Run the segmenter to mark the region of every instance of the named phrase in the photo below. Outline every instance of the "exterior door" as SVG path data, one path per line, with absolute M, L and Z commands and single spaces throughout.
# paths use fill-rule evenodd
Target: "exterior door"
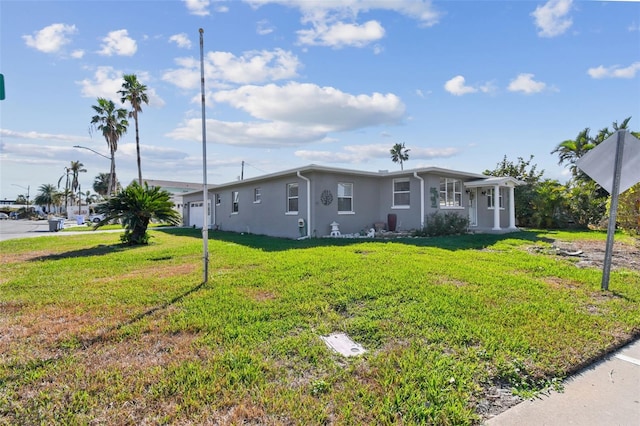
M 477 188 L 469 188 L 469 208 L 468 212 L 469 216 L 469 226 L 477 226 L 478 224 L 477 219 L 478 215 L 477 202 Z

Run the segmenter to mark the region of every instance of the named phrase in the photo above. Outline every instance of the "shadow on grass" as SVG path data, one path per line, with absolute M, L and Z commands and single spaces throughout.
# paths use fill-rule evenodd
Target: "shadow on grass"
M 472 234 L 438 237 L 388 238 L 316 238 L 297 240 L 260 235 L 222 231 L 213 231 L 208 232 L 209 240 L 229 242 L 265 251 L 281 251 L 294 249 L 333 246 L 346 246 L 373 242 L 377 243 L 404 244 L 422 247 L 434 247 L 451 250 L 483 249 L 505 239 L 514 239 L 535 242 L 553 242 L 552 239 L 540 236 L 541 232 L 531 231 L 520 231 L 504 234 Z M 185 228 L 169 228 L 155 230 L 173 235 L 190 237 L 202 239 L 202 233 L 201 229 Z
M 135 315 L 128 320 L 115 325 L 106 329 L 99 334 L 93 337 L 78 340 L 79 346 L 77 349 L 86 350 L 95 344 L 108 342 L 116 337 L 113 333 L 118 331 L 160 311 L 168 308 L 201 289 L 207 283 L 203 281 L 196 286 L 174 297 L 168 301 Z M 37 360 L 30 360 L 23 364 L 15 364 L 10 366 L 13 374 L 4 377 L 0 377 L 0 386 L 10 382 L 22 379 L 29 371 L 35 371 L 57 362 L 64 358 L 68 354 L 67 351 L 61 351 L 55 356 L 50 358 Z M 73 348 L 68 349 L 73 351 Z
M 59 253 L 40 256 L 28 260 L 32 262 L 38 261 L 57 260 L 95 256 L 99 256 L 137 248 L 134 246 L 128 246 L 123 244 L 105 245 L 100 245 L 93 247 Z

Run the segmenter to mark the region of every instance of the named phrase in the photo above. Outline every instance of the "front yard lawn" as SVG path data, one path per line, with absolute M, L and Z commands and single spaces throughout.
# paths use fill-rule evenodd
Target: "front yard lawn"
M 114 233 L 12 240 L 0 243 L 0 424 L 354 424 L 474 424 L 513 403 L 517 397 L 529 397 L 640 334 L 640 270 L 614 267 L 608 292 L 600 291 L 601 268 L 578 265 L 574 257 L 555 255 L 551 249 L 554 241 L 587 241 L 604 246 L 604 233 L 524 231 L 505 235 L 481 235 L 384 241 L 321 239 L 294 241 L 251 235 L 210 232 L 210 281 L 202 283 L 202 243 L 199 229 L 151 229 L 151 245 L 125 248 Z M 362 356 L 348 359 L 330 351 L 319 337 L 343 331 L 368 351 Z M 637 250 L 638 242 L 631 238 L 616 237 L 617 250 Z

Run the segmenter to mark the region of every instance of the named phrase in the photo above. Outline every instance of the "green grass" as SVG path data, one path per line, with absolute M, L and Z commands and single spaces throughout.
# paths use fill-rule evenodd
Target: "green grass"
M 0 242 L 0 424 L 74 424 L 101 423 L 132 424 L 242 424 L 478 424 L 482 418 L 480 407 L 493 386 L 510 387 L 519 395 L 530 396 L 640 334 L 640 272 L 627 270 L 612 270 L 609 293 L 600 291 L 601 269 L 578 269 L 570 260 L 527 250 L 534 245 L 549 246 L 552 239 L 605 241 L 606 233 L 528 231 L 505 235 L 469 235 L 457 237 L 379 241 L 322 239 L 298 241 L 218 232 L 210 233 L 209 282 L 202 284 L 202 240 L 198 229 L 154 229 L 150 246 L 128 248 L 118 244 L 118 235 L 109 232 Z M 344 331 L 368 350 L 364 356 L 346 359 L 330 351 L 318 336 Z M 621 237 L 621 244 L 634 244 L 633 240 Z

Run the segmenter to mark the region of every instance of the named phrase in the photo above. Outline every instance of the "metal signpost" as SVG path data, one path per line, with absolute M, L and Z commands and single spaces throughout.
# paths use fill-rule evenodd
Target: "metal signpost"
M 605 254 L 601 290 L 608 290 L 612 257 L 619 194 L 623 192 L 640 181 L 640 141 L 626 130 L 621 129 L 594 148 L 577 161 L 576 165 L 611 194 L 611 203 Z
M 203 243 L 203 281 L 205 284 L 208 280 L 208 201 L 206 155 L 206 131 L 205 108 L 205 85 L 204 72 L 203 49 L 203 34 L 204 30 L 199 28 L 200 40 L 201 84 L 202 123 L 202 138 L 203 160 L 203 209 L 204 213 L 202 233 Z

